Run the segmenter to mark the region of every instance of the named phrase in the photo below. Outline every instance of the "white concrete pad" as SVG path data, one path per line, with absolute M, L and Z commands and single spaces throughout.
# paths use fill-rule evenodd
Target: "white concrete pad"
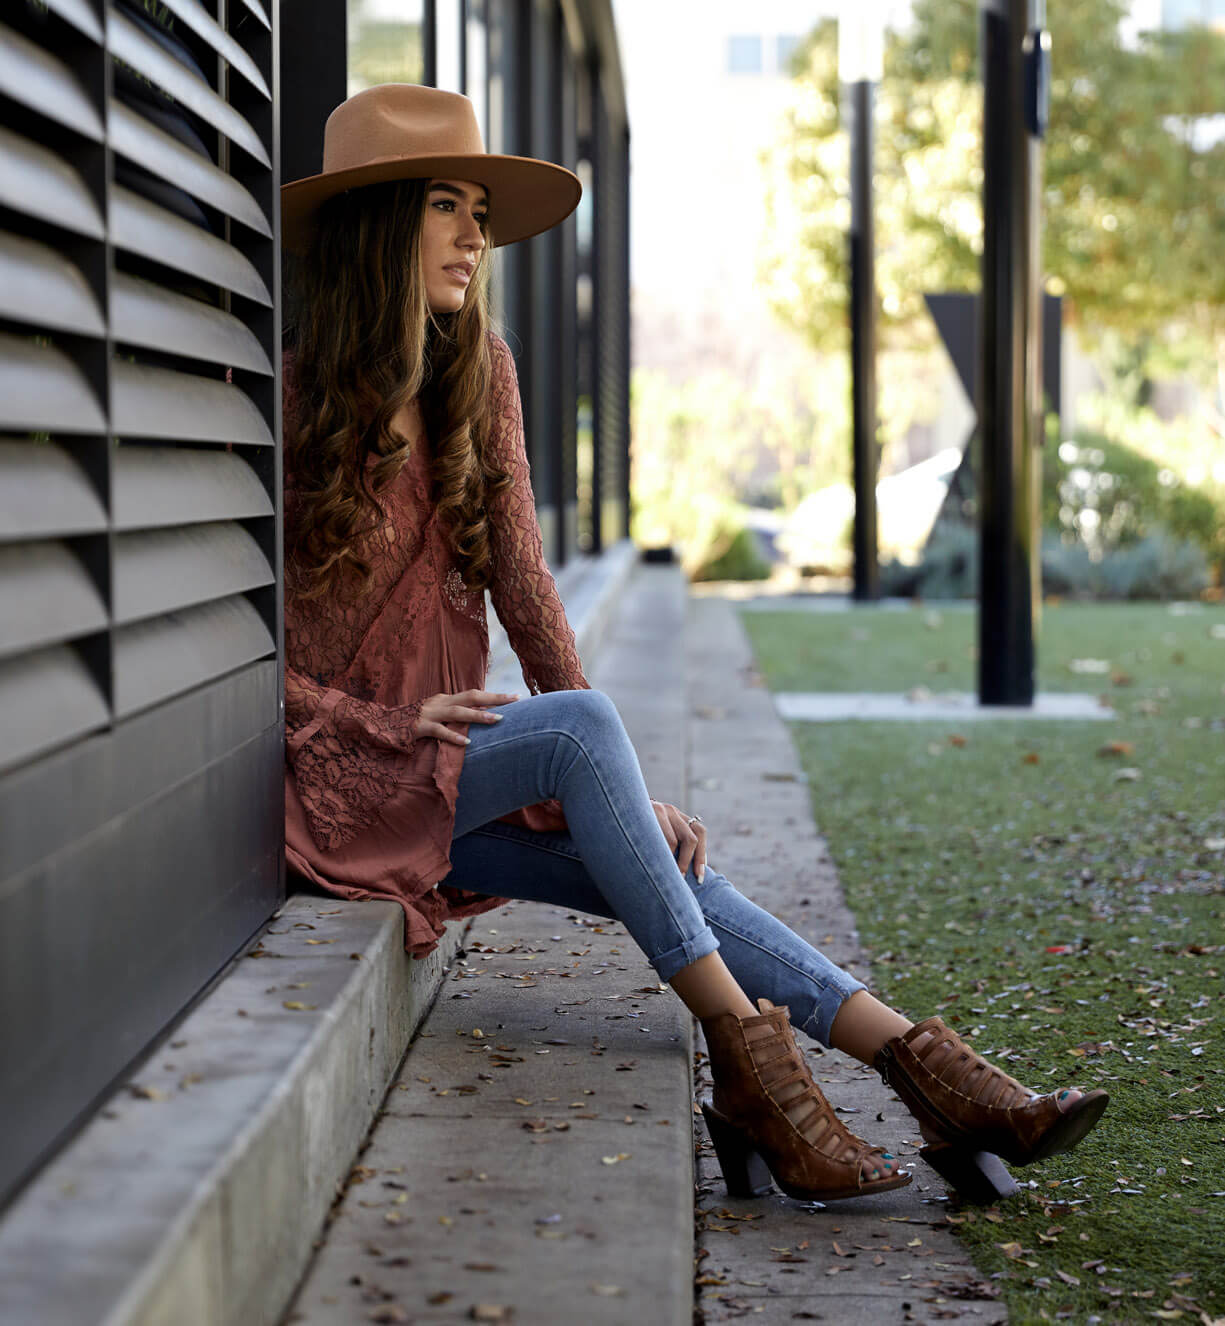
M 1033 706 L 980 705 L 975 694 L 959 692 L 933 694 L 920 688 L 907 693 L 818 692 L 810 693 L 776 693 L 774 699 L 778 713 L 786 720 L 816 722 L 859 720 L 880 721 L 974 721 L 982 719 L 1098 720 L 1115 718 L 1115 710 L 1095 695 L 1079 693 L 1043 693 L 1036 696 Z

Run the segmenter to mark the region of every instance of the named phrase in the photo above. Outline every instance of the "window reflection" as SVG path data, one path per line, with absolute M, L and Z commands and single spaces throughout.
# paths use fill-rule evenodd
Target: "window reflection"
M 376 84 L 390 82 L 421 83 L 424 76 L 422 45 L 422 0 L 347 0 L 348 74 L 348 96 Z

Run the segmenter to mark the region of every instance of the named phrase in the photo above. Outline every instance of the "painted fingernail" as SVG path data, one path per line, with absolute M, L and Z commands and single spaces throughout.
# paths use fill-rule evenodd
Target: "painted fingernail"
M 696 875 L 699 883 L 704 882 L 705 869 L 704 865 L 697 870 Z
M 463 741 L 465 745 L 471 744 L 471 739 L 467 736 L 463 737 Z
M 499 713 L 495 713 L 490 716 L 493 722 L 501 722 L 504 716 Z

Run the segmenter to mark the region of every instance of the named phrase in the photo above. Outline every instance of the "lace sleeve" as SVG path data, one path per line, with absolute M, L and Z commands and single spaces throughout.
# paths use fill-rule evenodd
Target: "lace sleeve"
M 320 848 L 335 850 L 375 821 L 378 808 L 393 794 L 409 769 L 414 748 L 413 729 L 420 715 L 421 703 L 391 707 L 365 701 L 319 683 L 290 667 L 286 667 L 286 739 L 287 761 L 313 837 Z
M 589 689 L 578 654 L 574 633 L 569 625 L 552 576 L 545 561 L 525 449 L 521 403 L 513 357 L 505 342 L 492 337 L 492 418 L 489 445 L 494 464 L 512 475 L 513 484 L 490 507 L 492 574 L 490 593 L 495 611 L 522 666 L 524 679 L 531 694 L 571 689 Z

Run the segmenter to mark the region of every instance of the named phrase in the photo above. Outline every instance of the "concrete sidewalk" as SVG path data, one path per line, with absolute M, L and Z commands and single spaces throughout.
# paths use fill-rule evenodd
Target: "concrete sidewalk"
M 845 1326 L 963 1321 L 1002 1323 L 1007 1314 L 994 1300 L 994 1287 L 975 1272 L 945 1220 L 946 1188 L 933 1170 L 914 1158 L 915 1181 L 907 1188 L 854 1200 L 807 1205 L 778 1194 L 750 1201 L 729 1200 L 702 1123 L 695 1128 L 698 1152 L 697 1321 L 715 1324 L 749 1315 L 764 1324 L 816 1319 Z M 809 788 L 790 737 L 759 674 L 732 600 L 708 593 L 691 597 L 686 631 L 690 726 L 690 809 L 709 825 L 711 859 L 739 888 L 869 985 L 871 977 L 830 856 L 813 822 Z M 921 1146 L 916 1124 L 874 1072 L 836 1052 L 825 1052 L 799 1034 L 809 1049 L 813 1073 L 850 1129 L 906 1160 Z M 709 1091 L 709 1076 L 699 1070 L 698 1091 Z
M 285 1322 L 299 1326 L 333 1326 L 366 1320 L 392 1322 L 511 1321 L 522 1324 L 689 1326 L 693 1268 L 692 1020 L 618 924 L 546 905 L 514 903 L 474 920 L 392 1088 Z M 685 780 L 684 583 L 676 568 L 638 566 L 630 578 L 589 681 L 612 696 L 624 717 L 653 797 L 681 804 Z

